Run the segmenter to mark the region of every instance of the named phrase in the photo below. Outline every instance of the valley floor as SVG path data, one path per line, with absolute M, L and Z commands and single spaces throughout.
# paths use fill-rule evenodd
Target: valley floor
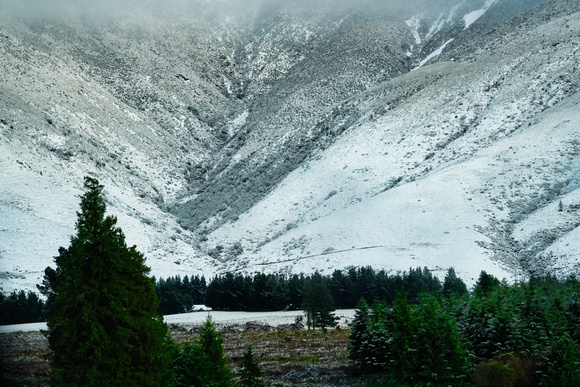
M 353 386 L 365 385 L 357 378 L 350 375 L 347 351 L 350 330 L 346 328 L 348 322 L 352 321 L 353 310 L 340 310 L 335 314 L 341 317 L 340 328 L 324 332 L 319 330 L 314 331 L 296 330 L 293 324 L 298 316 L 302 316 L 301 311 L 260 313 L 238 312 L 211 312 L 212 318 L 223 335 L 225 352 L 231 369 L 237 374 L 245 351 L 251 343 L 258 362 L 264 372 L 264 380 L 267 386 Z M 38 324 L 24 324 L 19 326 L 27 331 L 16 330 L 16 326 L 0 326 L 0 346 L 1 350 L 0 367 L 0 386 L 47 386 L 46 379 L 50 369 L 46 356 L 49 352 L 46 338 L 40 333 Z M 197 336 L 197 329 L 207 316 L 205 312 L 192 313 L 165 317 L 174 338 L 179 343 Z

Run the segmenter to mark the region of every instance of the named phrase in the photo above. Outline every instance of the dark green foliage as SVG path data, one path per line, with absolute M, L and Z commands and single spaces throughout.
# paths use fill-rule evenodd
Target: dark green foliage
M 481 385 L 498 385 L 499 380 L 506 381 L 513 377 L 516 381 L 514 385 L 526 385 L 519 382 L 524 377 L 519 374 L 525 374 L 528 381 L 533 384 L 542 381 L 542 385 L 565 385 L 564 378 L 568 380 L 578 380 L 573 371 L 577 369 L 578 327 L 578 299 L 580 291 L 577 281 L 573 278 L 561 281 L 553 277 L 531 277 L 529 281 L 509 285 L 501 282 L 483 272 L 463 314 L 456 313 L 458 323 L 472 350 L 482 364 L 476 374 L 483 381 Z M 507 353 L 515 356 L 506 357 Z
M 45 304 L 43 300 L 39 298 L 37 294 L 30 291 L 26 293 L 23 291 L 13 291 L 10 295 L 6 296 L 0 293 L 0 325 L 40 322 L 45 320 L 45 314 L 44 312 Z
M 235 275 L 231 273 L 227 273 L 223 276 L 215 277 L 207 287 L 205 299 L 205 304 L 215 310 L 250 310 L 250 294 L 252 279 L 241 275 Z
M 349 358 L 359 370 L 365 373 L 380 372 L 386 370 L 392 363 L 394 358 L 393 351 L 393 341 L 392 337 L 393 321 L 392 310 L 387 308 L 383 302 L 376 302 L 370 310 L 365 300 L 361 299 L 351 327 L 351 333 L 349 347 Z
M 240 385 L 247 387 L 261 387 L 265 386 L 265 385 L 262 379 L 263 373 L 260 368 L 258 364 L 255 360 L 252 346 L 250 345 L 244 353 L 243 357 L 241 375 Z
M 396 373 L 403 376 L 403 380 L 411 385 L 442 384 L 456 384 L 467 377 L 470 371 L 470 357 L 459 337 L 455 322 L 443 309 L 435 297 L 431 296 L 425 296 L 422 302 L 406 311 L 402 301 L 398 308 L 401 314 L 395 313 L 395 327 L 393 335 L 395 339 L 405 343 L 402 353 L 398 352 L 395 354 L 403 361 L 395 361 L 395 369 Z
M 564 387 L 580 385 L 580 345 L 575 341 L 571 339 L 567 334 L 563 336 L 554 338 L 552 348 L 546 359 L 545 367 L 547 368 L 544 376 L 541 381 L 543 386 L 559 386 Z
M 284 308 L 288 305 L 286 284 L 282 276 L 266 275 L 262 273 L 257 273 L 254 277 L 250 286 L 250 306 L 249 310 L 280 310 Z
M 215 277 L 207 287 L 205 298 L 205 304 L 215 310 L 237 310 L 260 311 L 273 311 L 287 308 L 298 309 L 301 304 L 301 296 L 304 279 L 294 275 L 289 281 L 283 275 L 266 274 L 258 273 L 253 277 L 237 274 L 227 273 L 223 276 Z
M 360 369 L 364 368 L 364 359 L 366 355 L 365 344 L 370 327 L 370 314 L 368 305 L 365 299 L 361 299 L 355 312 L 355 316 L 351 325 L 349 348 L 349 359 L 355 363 Z
M 303 296 L 303 291 L 305 279 L 304 275 L 294 275 L 288 279 L 286 289 L 287 289 L 288 309 L 298 309 L 302 306 Z
M 194 276 L 190 277 L 186 276 L 182 280 L 180 276 L 176 276 L 158 280 L 155 285 L 155 290 L 160 303 L 158 310 L 162 315 L 182 313 L 190 311 L 193 305 L 199 304 L 203 304 L 207 287 L 205 277 Z
M 482 293 L 482 295 L 485 295 L 492 291 L 496 287 L 500 285 L 500 281 L 493 276 L 488 274 L 484 271 L 482 271 L 478 280 L 475 287 L 475 293 Z
M 491 289 L 485 292 L 475 292 L 469 303 L 464 319 L 465 333 L 470 343 L 472 351 L 481 360 L 485 360 L 490 359 L 500 354 L 509 352 L 508 342 L 511 338 L 515 338 L 512 324 L 513 320 L 513 308 L 508 303 L 510 299 L 504 292 L 504 288 L 498 285 L 492 293 Z
M 403 274 L 403 288 L 407 295 L 409 302 L 414 304 L 418 302 L 420 295 L 424 293 L 429 293 L 431 294 L 440 292 L 442 288 L 440 280 L 436 277 L 425 267 L 422 269 L 419 268 L 415 269 L 410 268 L 408 272 Z
M 466 284 L 460 278 L 456 276 L 455 269 L 453 268 L 449 268 L 444 280 L 443 287 L 443 295 L 448 298 L 453 295 L 458 296 L 465 296 L 468 292 Z
M 318 328 L 335 327 L 337 323 L 337 319 L 332 312 L 335 310 L 333 299 L 327 287 L 318 273 L 315 273 L 312 279 L 308 280 L 305 285 L 303 307 L 307 317 L 307 323 L 308 329 L 313 328 Z
M 200 335 L 195 342 L 185 342 L 179 352 L 172 361 L 171 366 L 171 374 L 168 385 L 174 387 L 185 387 L 194 386 L 198 387 L 213 386 L 226 387 L 234 385 L 233 380 L 233 376 L 226 364 L 226 359 L 224 355 L 222 336 L 215 330 L 215 326 L 209 316 L 202 327 Z
M 363 373 L 390 373 L 400 382 L 410 385 L 438 385 L 457 384 L 466 379 L 470 372 L 470 357 L 461 339 L 454 320 L 443 308 L 436 297 L 424 295 L 418 305 L 409 305 L 405 295 L 400 294 L 396 299 L 393 308 L 389 308 L 381 302 L 376 302 L 370 312 L 364 301 L 360 303 L 352 326 L 349 350 L 349 357 Z
M 215 277 L 207 286 L 204 304 L 216 310 L 241 310 L 260 311 L 289 309 L 294 310 L 301 308 L 304 299 L 305 285 L 316 277 L 318 282 L 327 287 L 334 302 L 334 306 L 338 308 L 355 308 L 361 298 L 382 300 L 391 305 L 397 291 L 405 291 L 412 295 L 413 302 L 417 302 L 418 296 L 421 292 L 440 293 L 442 287 L 439 279 L 435 277 L 425 268 L 410 269 L 408 273 L 398 274 L 390 276 L 383 270 L 377 272 L 371 267 L 356 268 L 352 267 L 343 271 L 335 270 L 331 276 L 323 276 L 317 273 L 311 276 L 295 275 L 289 277 L 281 275 L 257 273 L 253 277 L 230 273 Z M 180 305 L 181 300 L 187 298 L 176 293 L 169 297 L 168 305 L 174 305 L 172 312 L 187 309 L 187 305 Z M 456 286 L 465 285 L 459 278 Z M 160 296 L 162 303 L 167 296 Z
M 154 290 L 153 280 L 147 276 L 149 269 L 145 264 L 145 258 L 134 247 L 127 247 L 123 232 L 116 226 L 117 218 L 105 215 L 106 208 L 102 193 L 103 187 L 94 179 L 86 177 L 84 183 L 85 193 L 81 198 L 81 206 L 76 225 L 77 235 L 73 236 L 69 248 L 59 248 L 59 255 L 55 257 L 56 269 L 47 268 L 41 289 L 48 298 L 47 313 L 47 334 L 49 346 L 52 351 L 51 363 L 52 369 L 51 384 L 55 386 L 101 386 L 105 385 L 148 386 L 159 385 L 166 362 L 166 326 L 157 313 L 158 302 Z

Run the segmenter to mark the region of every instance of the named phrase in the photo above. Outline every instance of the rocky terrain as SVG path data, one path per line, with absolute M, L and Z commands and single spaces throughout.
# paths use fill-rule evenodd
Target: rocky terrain
M 82 179 L 88 173 L 104 183 L 110 212 L 117 216 L 129 242 L 145 253 L 154 275 L 201 274 L 208 276 L 224 271 L 325 272 L 351 265 L 370 265 L 395 271 L 423 265 L 442 273 L 451 265 L 469 284 L 482 269 L 510 280 L 547 272 L 565 276 L 580 269 L 580 158 L 580 93 L 580 4 L 574 0 L 450 0 L 436 3 L 420 0 L 387 5 L 374 1 L 191 1 L 103 3 L 57 1 L 49 7 L 35 0 L 0 3 L 0 272 L 3 292 L 18 288 L 34 289 L 45 267 L 73 233 Z

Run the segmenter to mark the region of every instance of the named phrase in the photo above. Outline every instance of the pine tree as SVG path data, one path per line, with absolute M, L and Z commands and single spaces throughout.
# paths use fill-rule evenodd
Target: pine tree
M 466 284 L 460 278 L 456 276 L 455 269 L 451 267 L 449 268 L 444 280 L 443 289 L 443 295 L 448 298 L 454 294 L 460 296 L 462 296 L 468 293 Z
M 565 334 L 564 336 L 553 339 L 552 350 L 547 357 L 547 371 L 542 380 L 543 385 L 550 386 L 576 386 L 580 385 L 580 345 Z
M 250 345 L 243 355 L 242 367 L 241 376 L 241 380 L 240 384 L 243 386 L 252 387 L 262 387 L 265 385 L 262 379 L 263 374 L 259 366 L 255 360 L 252 346 Z
M 120 228 L 116 227 L 117 218 L 105 215 L 106 207 L 102 192 L 103 188 L 96 179 L 86 177 L 84 183 L 85 192 L 81 199 L 81 211 L 77 212 L 76 235 L 72 237 L 70 247 L 59 249 L 59 255 L 55 257 L 56 269 L 47 268 L 41 290 L 48 297 L 47 314 L 47 335 L 49 346 L 52 351 L 51 363 L 52 369 L 51 384 L 55 386 L 101 386 L 105 385 L 148 386 L 158 385 L 165 365 L 165 336 L 168 329 L 157 313 L 158 302 L 154 290 L 154 281 L 146 275 L 151 271 L 145 264 L 144 256 L 133 247 L 127 247 L 124 235 Z
M 316 272 L 313 278 L 305 284 L 303 307 L 307 317 L 307 324 L 308 328 L 318 328 L 335 327 L 337 323 L 337 319 L 332 312 L 335 310 L 333 299 L 327 287 L 322 281 L 321 276 Z
M 364 369 L 364 365 L 363 361 L 366 355 L 366 343 L 368 339 L 370 328 L 370 316 L 368 304 L 365 299 L 361 299 L 355 311 L 355 315 L 351 326 L 349 342 L 349 352 L 348 356 L 351 361 L 353 361 L 359 368 Z
M 40 299 L 36 293 L 30 292 L 26 293 L 22 290 L 18 292 L 16 290 L 7 296 L 0 294 L 0 324 L 15 324 L 37 322 L 44 321 L 45 318 L 44 313 L 45 302 Z
M 231 371 L 227 368 L 223 347 L 223 341 L 221 335 L 217 332 L 213 323 L 209 316 L 202 327 L 201 334 L 194 343 L 188 342 L 184 343 L 182 349 L 173 361 L 172 366 L 172 374 L 169 386 L 184 387 L 194 386 L 198 387 L 213 386 L 226 387 L 233 386 L 233 377 Z
M 394 343 L 395 355 L 394 368 L 401 381 L 413 385 L 455 385 L 469 374 L 470 357 L 459 337 L 455 323 L 448 314 L 443 311 L 440 304 L 434 296 L 422 296 L 421 303 L 413 307 L 408 306 L 405 297 L 399 297 L 396 302 L 395 309 Z
M 398 379 L 406 382 L 414 380 L 415 376 L 415 358 L 417 350 L 415 340 L 414 333 L 416 326 L 415 318 L 411 312 L 407 299 L 406 294 L 398 293 L 395 298 L 394 309 L 393 346 L 395 357 L 393 365 L 393 369 Z

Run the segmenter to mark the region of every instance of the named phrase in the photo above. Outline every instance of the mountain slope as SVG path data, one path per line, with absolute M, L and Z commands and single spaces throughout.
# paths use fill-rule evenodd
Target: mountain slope
M 578 178 L 578 35 L 577 10 L 571 15 L 564 13 L 546 20 L 545 15 L 551 4 L 533 12 L 529 16 L 542 15 L 544 21 L 493 47 L 493 54 L 463 63 L 444 62 L 411 73 L 379 87 L 352 104 L 366 107 L 366 114 L 347 112 L 346 117 L 360 116 L 330 148 L 320 152 L 293 172 L 262 201 L 237 221 L 224 226 L 209 235 L 208 247 L 226 241 L 241 243 L 247 252 L 227 266 L 229 270 L 329 270 L 354 264 L 369 264 L 398 271 L 418 264 L 442 270 L 453 264 L 466 278 L 475 279 L 482 268 L 499 275 L 550 271 L 563 274 L 577 271 L 578 244 L 571 245 L 564 258 L 550 256 L 576 232 L 579 221 L 575 201 Z M 545 228 L 534 226 L 529 219 L 548 213 L 553 209 L 549 237 Z M 555 209 L 560 200 L 569 204 L 568 210 L 560 213 Z M 393 96 L 400 82 L 407 94 Z
M 563 274 L 577 271 L 578 198 L 578 68 L 579 5 L 573 0 L 533 1 L 411 1 L 403 5 L 379 4 L 370 0 L 298 2 L 138 2 L 121 9 L 113 3 L 73 5 L 64 0 L 49 9 L 34 0 L 27 3 L 8 1 L 0 5 L 0 220 L 0 268 L 3 290 L 34 287 L 51 258 L 72 234 L 83 175 L 91 174 L 104 183 L 110 212 L 116 214 L 129 242 L 145 253 L 156 276 L 215 273 L 223 270 L 326 271 L 354 264 L 369 264 L 395 271 L 425 265 L 437 271 L 452 265 L 471 280 L 483 268 L 501 277 L 548 271 Z

